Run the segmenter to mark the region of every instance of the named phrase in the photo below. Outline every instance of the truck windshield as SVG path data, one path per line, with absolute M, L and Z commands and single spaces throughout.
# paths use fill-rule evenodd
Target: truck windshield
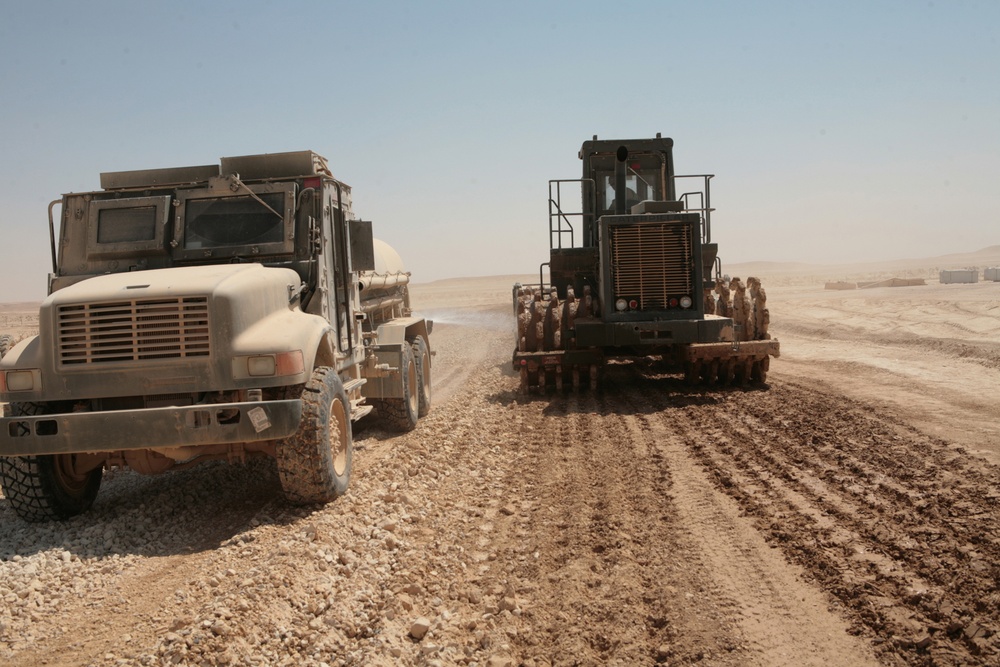
M 232 196 L 219 198 L 191 199 L 186 202 L 184 245 L 186 249 L 210 248 L 271 243 L 282 243 L 284 234 L 284 220 L 250 196 Z M 258 195 L 273 211 L 282 211 L 284 207 L 284 193 L 269 193 Z

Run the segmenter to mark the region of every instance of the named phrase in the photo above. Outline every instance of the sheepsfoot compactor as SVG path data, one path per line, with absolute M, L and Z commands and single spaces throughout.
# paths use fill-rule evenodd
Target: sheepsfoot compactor
M 658 134 L 654 139 L 585 141 L 579 153 L 583 168 L 582 179 L 549 181 L 549 261 L 541 265 L 538 284 L 516 284 L 513 289 L 514 312 L 517 318 L 517 342 L 512 361 L 524 391 L 598 386 L 605 363 L 612 358 L 653 357 L 665 367 L 683 374 L 688 383 L 723 384 L 765 383 L 771 357 L 779 356 L 779 343 L 768 334 L 769 317 L 765 292 L 757 278 L 723 278 L 716 245 L 711 239 L 710 175 L 675 175 L 672 155 L 673 141 Z M 566 201 L 565 191 L 580 192 L 581 205 Z M 550 282 L 543 282 L 546 266 Z

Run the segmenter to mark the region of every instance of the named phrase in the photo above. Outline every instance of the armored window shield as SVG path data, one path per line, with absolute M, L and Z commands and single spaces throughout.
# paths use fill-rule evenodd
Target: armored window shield
M 164 237 L 169 218 L 170 196 L 153 196 L 92 201 L 89 207 L 87 256 L 92 259 L 123 258 L 165 253 L 166 247 Z
M 212 190 L 179 192 L 175 238 L 179 241 L 173 255 L 180 259 L 226 258 L 289 254 L 294 251 L 294 183 L 249 186 L 253 194 L 242 188 L 231 195 Z
M 284 218 L 280 213 L 276 215 L 270 209 L 282 211 L 284 202 L 283 194 L 263 194 L 259 201 L 250 197 L 231 197 L 188 201 L 185 219 L 184 247 L 188 249 L 209 248 L 248 244 L 280 243 L 283 237 Z

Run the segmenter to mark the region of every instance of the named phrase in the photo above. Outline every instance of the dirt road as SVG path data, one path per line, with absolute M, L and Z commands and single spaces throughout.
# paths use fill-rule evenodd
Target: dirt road
M 768 388 L 730 391 L 691 390 L 647 364 L 620 364 L 608 369 L 603 393 L 529 398 L 519 395 L 509 364 L 508 282 L 484 280 L 416 287 L 417 304 L 435 319 L 435 407 L 414 433 L 391 437 L 375 424 L 359 425 L 351 489 L 345 497 L 323 508 L 295 509 L 279 501 L 277 479 L 267 466 L 208 465 L 149 479 L 124 470 L 109 473 L 93 511 L 64 524 L 27 525 L 0 499 L 0 659 L 5 665 L 657 665 L 991 665 L 1000 662 L 999 402 L 995 397 L 1000 341 L 1000 285 L 962 286 L 980 291 L 948 293 L 943 285 L 842 295 L 791 287 L 771 291 L 772 331 L 783 340 L 783 357 L 772 365 Z M 947 325 L 957 309 L 967 314 L 961 329 Z

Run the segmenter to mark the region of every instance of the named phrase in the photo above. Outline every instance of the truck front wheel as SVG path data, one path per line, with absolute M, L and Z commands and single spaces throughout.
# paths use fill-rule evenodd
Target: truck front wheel
M 351 470 L 353 447 L 350 417 L 350 406 L 342 382 L 333 368 L 321 367 L 316 369 L 302 391 L 302 418 L 296 434 L 279 442 L 276 448 L 276 457 L 279 476 L 284 494 L 289 501 L 298 504 L 324 503 L 344 494 L 347 489 Z
M 84 467 L 84 458 L 73 454 L 47 455 L 15 457 L 0 457 L 0 486 L 16 513 L 25 521 L 36 522 L 67 519 L 82 513 L 91 507 L 98 493 L 103 475 L 103 463 L 96 466 Z M 48 414 L 47 406 L 39 403 L 13 403 L 9 405 L 10 416 Z

